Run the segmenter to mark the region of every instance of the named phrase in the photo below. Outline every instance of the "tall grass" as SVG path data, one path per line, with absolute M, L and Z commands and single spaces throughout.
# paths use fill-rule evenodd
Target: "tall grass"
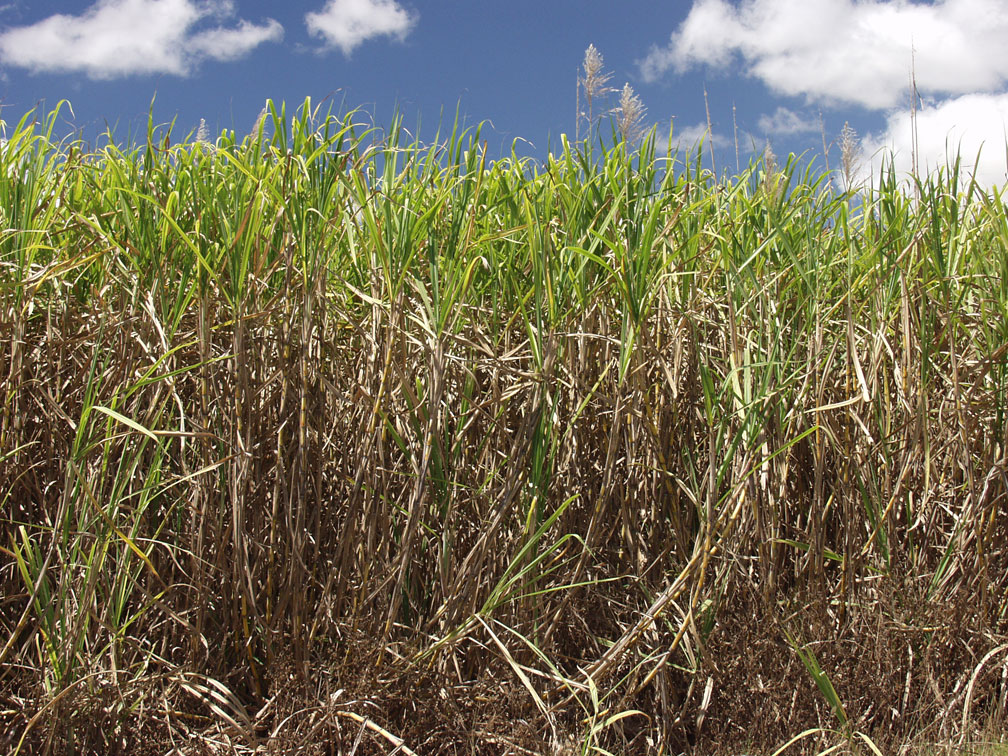
M 270 752 L 399 747 L 417 752 L 677 752 L 699 744 L 773 749 L 809 727 L 824 746 L 888 747 L 911 735 L 941 742 L 968 736 L 1005 713 L 1008 618 L 1008 211 L 1001 195 L 962 181 L 956 168 L 919 180 L 916 200 L 885 170 L 856 203 L 810 169 L 755 163 L 732 181 L 717 181 L 694 154 L 655 155 L 652 138 L 633 151 L 621 140 L 599 153 L 566 141 L 542 164 L 515 155 L 491 161 L 478 131 L 457 128 L 430 146 L 408 138 L 396 120 L 385 134 L 305 103 L 294 115 L 273 104 L 253 134 L 172 143 L 170 129 L 150 126 L 145 145 L 91 149 L 53 138 L 56 114 L 25 116 L 0 152 L 0 388 L 2 722 L 13 751 L 169 749 L 194 737 Z

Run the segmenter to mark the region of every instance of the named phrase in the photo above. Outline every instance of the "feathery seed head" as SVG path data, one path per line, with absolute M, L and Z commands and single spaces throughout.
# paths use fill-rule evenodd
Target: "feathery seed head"
M 260 111 L 255 121 L 250 134 L 254 139 L 259 133 L 262 125 L 265 120 L 267 113 L 267 108 L 265 105 Z
M 588 45 L 582 62 L 583 76 L 578 76 L 579 93 L 583 89 L 585 101 L 587 105 L 587 113 L 580 110 L 580 98 L 579 96 L 578 125 L 582 117 L 587 118 L 589 134 L 594 125 L 594 101 L 598 98 L 616 90 L 607 85 L 613 75 L 609 72 L 605 72 L 603 68 L 604 64 L 602 56 L 592 43 Z
M 764 152 L 764 165 L 766 173 L 771 173 L 775 171 L 777 164 L 777 159 L 775 154 L 772 149 L 771 142 L 767 140 Z
M 618 116 L 617 125 L 621 136 L 625 142 L 634 142 L 643 134 L 643 120 L 647 110 L 639 97 L 627 82 L 621 92 L 619 105 L 617 109 Z
M 841 170 L 845 189 L 849 190 L 852 186 L 860 166 L 860 143 L 855 130 L 846 121 L 840 134 L 839 143 L 841 155 Z
M 590 105 L 593 99 L 613 91 L 613 88 L 606 86 L 612 77 L 612 73 L 603 71 L 603 57 L 591 43 L 586 49 L 583 64 L 584 75 L 581 82 L 584 88 L 585 95 Z
M 764 151 L 763 160 L 764 166 L 763 183 L 764 191 L 776 200 L 780 190 L 780 171 L 777 158 L 768 139 Z
M 196 143 L 208 145 L 210 141 L 209 138 L 209 134 L 205 119 L 201 118 L 199 126 L 196 133 L 195 139 Z
M 584 79 L 586 82 L 595 81 L 601 78 L 608 80 L 609 75 L 603 74 L 603 60 L 602 56 L 592 43 L 589 45 L 585 52 L 583 64 L 584 74 Z

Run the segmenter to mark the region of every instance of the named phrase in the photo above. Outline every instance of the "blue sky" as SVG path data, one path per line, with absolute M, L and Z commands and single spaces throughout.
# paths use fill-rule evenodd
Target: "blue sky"
M 10 125 L 37 104 L 69 99 L 74 112 L 65 119 L 92 140 L 110 124 L 120 138 L 145 126 L 152 97 L 156 122 L 175 120 L 183 135 L 205 119 L 211 133 L 227 127 L 246 134 L 267 98 L 298 106 L 307 95 L 317 102 L 331 95 L 337 108 L 362 107 L 384 126 L 398 105 L 410 128 L 419 123 L 422 137 L 431 139 L 440 120 L 450 127 L 457 105 L 468 125 L 489 120 L 483 131 L 492 151 L 507 152 L 515 139 L 522 139 L 519 153 L 542 157 L 550 141 L 575 132 L 577 78 L 587 45 L 596 45 L 615 88 L 630 84 L 664 139 L 674 118 L 673 141 L 688 146 L 708 130 L 703 91 L 706 86 L 719 171 L 735 166 L 734 135 L 738 133 L 743 162 L 769 141 L 778 156 L 809 150 L 822 154 L 821 113 L 833 168 L 839 163 L 838 136 L 846 121 L 858 132 L 862 174 L 877 166 L 882 150 L 894 150 L 898 168 L 909 168 L 911 139 L 909 83 L 912 59 L 918 88 L 917 141 L 921 165 L 944 164 L 949 145 L 971 164 L 983 143 L 977 174 L 986 185 L 1006 182 L 1008 125 L 1008 0 L 941 0 L 929 3 L 899 0 L 689 0 L 683 2 L 566 0 L 471 3 L 412 0 L 294 0 L 278 3 L 255 0 L 0 0 L 0 117 Z M 603 104 L 611 109 L 619 103 L 615 93 Z

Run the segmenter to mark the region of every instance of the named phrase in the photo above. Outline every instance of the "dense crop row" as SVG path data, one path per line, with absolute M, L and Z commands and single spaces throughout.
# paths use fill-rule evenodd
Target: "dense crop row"
M 514 157 L 490 161 L 477 133 L 454 133 L 430 146 L 353 127 L 354 115 L 321 118 L 307 103 L 295 118 L 273 109 L 250 137 L 171 144 L 167 129 L 151 129 L 145 146 L 91 148 L 52 139 L 54 117 L 13 127 L 0 154 L 0 708 L 6 746 L 164 752 L 193 739 L 282 752 L 340 745 L 387 753 L 397 742 L 417 752 L 551 752 L 567 748 L 656 753 L 697 743 L 775 747 L 807 727 L 816 730 L 797 744 L 963 738 L 1005 709 L 1008 609 L 1008 208 L 950 170 L 907 187 L 885 173 L 859 196 L 834 192 L 827 178 L 789 166 L 768 176 L 759 162 L 732 181 L 715 180 L 694 157 L 564 142 L 544 165 Z

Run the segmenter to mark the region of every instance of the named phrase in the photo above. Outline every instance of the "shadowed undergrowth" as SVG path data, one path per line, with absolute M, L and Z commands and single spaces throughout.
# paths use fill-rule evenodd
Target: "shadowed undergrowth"
M 254 135 L 171 145 L 168 130 L 151 128 L 146 146 L 92 148 L 51 138 L 55 114 L 39 124 L 26 116 L 0 151 L 0 584 L 0 717 L 3 747 L 21 751 L 351 753 L 549 753 L 771 752 L 808 730 L 787 752 L 841 747 L 862 753 L 917 742 L 961 743 L 1004 717 L 1008 660 L 1008 211 L 1000 195 L 982 193 L 950 168 L 906 192 L 889 173 L 858 198 L 791 164 L 769 176 L 759 163 L 731 181 L 716 181 L 692 155 L 655 156 L 651 141 L 636 149 L 567 144 L 543 165 L 516 157 L 490 162 L 476 132 L 455 132 L 429 146 L 354 126 L 354 116 L 322 116 L 307 103 L 293 118 L 273 107 Z

